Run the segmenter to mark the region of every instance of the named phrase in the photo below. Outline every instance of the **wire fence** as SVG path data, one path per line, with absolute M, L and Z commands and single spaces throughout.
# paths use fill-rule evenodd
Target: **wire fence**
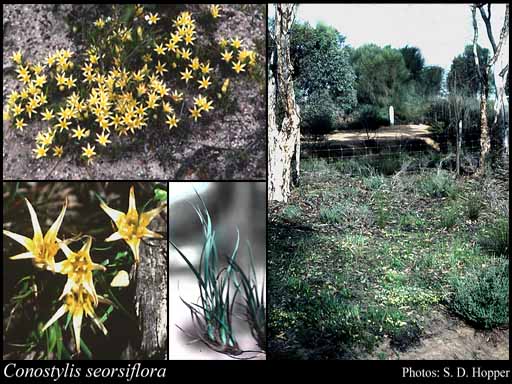
M 321 158 L 329 160 L 335 160 L 347 158 L 374 158 L 405 155 L 405 154 L 413 156 L 435 152 L 441 154 L 456 153 L 456 144 L 447 140 L 437 141 L 428 136 L 409 137 L 402 135 L 393 136 L 389 136 L 367 140 L 315 141 L 306 142 L 301 144 L 301 158 Z M 472 154 L 480 152 L 480 137 L 475 135 L 463 137 L 461 148 L 463 153 Z

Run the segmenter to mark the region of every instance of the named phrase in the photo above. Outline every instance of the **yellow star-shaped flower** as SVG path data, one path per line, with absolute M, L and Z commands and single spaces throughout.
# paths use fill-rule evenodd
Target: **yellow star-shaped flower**
M 245 71 L 244 66 L 245 68 L 246 64 L 243 64 L 239 61 L 235 62 L 237 63 L 233 63 L 232 69 L 238 74 Z
M 61 157 L 63 153 L 63 146 L 55 146 L 53 149 L 53 156 L 56 157 Z
M 159 45 L 155 43 L 155 46 L 154 51 L 159 55 L 164 55 L 166 50 L 166 48 L 162 46 L 164 45 L 162 44 Z
M 207 89 L 211 83 L 210 81 L 210 77 L 206 78 L 203 76 L 201 80 L 198 80 L 199 85 L 200 83 L 199 89 L 203 89 L 201 88 Z
M 175 114 L 171 117 L 168 115 L 166 115 L 167 118 L 166 123 L 168 124 L 169 128 L 170 129 L 174 127 L 177 127 L 178 123 L 180 120 L 181 119 L 177 119 Z
M 133 185 L 130 189 L 129 202 L 129 207 L 126 213 L 113 209 L 103 203 L 100 206 L 113 221 L 118 230 L 106 239 L 107 242 L 120 240 L 124 240 L 128 245 L 132 251 L 136 263 L 140 263 L 139 246 L 142 238 L 162 238 L 162 235 L 152 231 L 147 228 L 150 223 L 166 206 L 165 204 L 152 210 L 139 214 L 137 211 Z
M 201 109 L 196 107 L 195 105 L 193 109 L 189 109 L 191 116 L 194 120 L 196 123 L 197 121 L 197 119 L 201 117 Z
M 95 150 L 94 152 L 95 146 L 90 147 L 90 143 L 87 143 L 87 147 L 82 147 L 82 156 L 84 156 L 89 160 L 96 155 L 96 154 Z
M 38 268 L 55 271 L 55 256 L 58 252 L 59 248 L 57 235 L 64 217 L 67 205 L 67 200 L 56 220 L 51 226 L 45 235 L 43 236 L 36 212 L 28 200 L 29 199 L 25 199 L 31 219 L 34 234 L 32 239 L 3 229 L 3 234 L 9 237 L 25 247 L 27 251 L 9 258 L 13 260 L 28 259 L 33 259 L 34 265 Z
M 181 78 L 183 81 L 184 79 L 187 84 L 189 80 L 193 78 L 192 73 L 192 71 L 187 68 L 186 68 L 184 72 L 180 72 L 180 73 L 182 76 Z
M 109 134 L 105 134 L 104 130 L 101 134 L 96 134 L 97 137 L 96 142 L 103 146 L 108 146 L 106 145 L 112 142 L 107 138 L 109 138 Z
M 77 128 L 72 130 L 73 134 L 72 136 L 73 138 L 77 138 L 79 140 L 84 137 L 86 137 L 89 135 L 89 131 L 82 128 L 78 125 Z

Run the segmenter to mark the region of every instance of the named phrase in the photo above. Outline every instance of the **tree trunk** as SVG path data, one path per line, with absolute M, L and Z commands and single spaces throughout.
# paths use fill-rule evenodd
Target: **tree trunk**
M 487 13 L 485 10 L 485 4 L 478 4 L 481 16 L 485 24 L 488 38 L 491 44 L 493 51 L 493 57 L 489 65 L 493 65 L 493 70 L 496 92 L 496 100 L 494 109 L 495 113 L 493 124 L 495 131 L 500 133 L 502 141 L 502 148 L 504 157 L 508 159 L 509 149 L 509 124 L 507 112 L 508 112 L 508 102 L 505 96 L 505 89 L 509 63 L 509 4 L 506 4 L 505 17 L 498 44 L 496 44 L 493 34 L 491 23 L 491 4 L 487 3 Z
M 488 64 L 480 63 L 477 49 L 478 33 L 478 27 L 476 17 L 476 11 L 477 5 L 472 5 L 471 7 L 474 33 L 473 44 L 473 52 L 480 85 L 480 127 L 481 131 L 480 138 L 480 156 L 479 167 L 476 174 L 482 175 L 485 171 L 486 161 L 490 151 L 490 138 L 486 112 L 487 107 L 488 87 Z
M 167 240 L 151 240 L 140 243 L 140 263 L 132 266 L 130 275 L 135 287 L 134 303 L 135 313 L 138 321 L 141 338 L 139 345 L 132 346 L 135 351 L 135 359 L 167 359 L 168 341 L 167 325 L 168 321 L 168 285 Z M 165 226 L 162 219 L 158 218 L 161 230 L 165 233 Z
M 487 98 L 488 90 L 487 81 L 482 81 L 481 85 L 480 96 L 480 126 L 481 130 L 480 141 L 480 161 L 479 166 L 478 173 L 481 174 L 485 172 L 485 168 L 486 162 L 490 152 L 491 145 L 486 111 L 487 107 Z
M 276 48 L 272 54 L 271 65 L 275 61 L 275 70 L 269 68 L 268 111 L 269 130 L 268 137 L 269 142 L 268 147 L 268 175 L 269 179 L 268 196 L 269 200 L 273 200 L 286 202 L 290 193 L 292 158 L 299 151 L 296 160 L 296 168 L 299 169 L 300 153 L 300 136 L 299 125 L 300 121 L 298 107 L 295 100 L 292 76 L 292 67 L 289 48 L 290 40 L 289 34 L 293 21 L 295 5 L 278 3 L 276 7 L 275 28 L 275 42 Z M 282 121 L 278 124 L 277 113 L 278 109 L 283 111 Z

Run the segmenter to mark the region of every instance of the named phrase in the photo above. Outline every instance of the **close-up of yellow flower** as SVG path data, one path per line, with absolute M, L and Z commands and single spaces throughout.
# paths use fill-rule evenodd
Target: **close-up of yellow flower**
M 243 40 L 242 40 L 237 37 L 236 38 L 232 38 L 231 41 L 230 45 L 234 48 L 239 50 L 242 45 Z
M 36 147 L 36 148 L 32 150 L 35 154 L 37 159 L 44 157 L 46 157 L 48 149 L 44 144 L 41 144 Z
M 227 63 L 229 63 L 231 60 L 233 56 L 233 53 L 234 52 L 225 50 L 222 54 L 221 52 L 222 60 L 223 60 Z
M 100 133 L 102 134 L 96 134 L 97 137 L 96 142 L 103 146 L 107 146 L 107 144 L 111 143 L 111 140 L 107 139 L 109 138 L 109 134 L 105 134 L 105 132 Z
M 92 272 L 96 270 L 105 271 L 106 269 L 103 265 L 99 264 L 93 263 L 90 254 L 92 243 L 92 237 L 88 236 L 86 241 L 80 250 L 76 252 L 72 251 L 65 242 L 60 242 L 59 246 L 66 256 L 66 259 L 55 264 L 55 272 L 68 276 L 68 279 L 64 287 L 63 291 L 59 300 L 71 292 L 73 288 L 82 285 L 85 289 L 92 297 L 94 303 L 97 304 L 97 296 L 93 280 Z
M 155 42 L 155 46 L 154 50 L 157 54 L 158 55 L 164 55 L 166 50 L 166 48 L 162 45 L 164 44 L 156 44 Z
M 235 63 L 233 63 L 232 69 L 238 74 L 245 71 L 244 66 L 245 68 L 246 64 L 242 64 L 240 61 L 240 60 Z
M 211 84 L 210 77 L 205 78 L 203 75 L 202 79 L 198 80 L 199 86 L 200 84 L 199 89 L 203 89 L 201 88 L 207 89 Z
M 195 108 L 189 109 L 190 115 L 194 120 L 196 123 L 198 119 L 199 118 L 201 117 L 201 109 L 196 106 L 193 107 Z
M 59 158 L 63 155 L 64 149 L 63 151 L 63 146 L 57 146 L 53 147 L 53 156 L 55 157 L 59 157 Z
M 172 127 L 177 127 L 178 123 L 180 120 L 176 118 L 176 115 L 171 116 L 167 115 L 167 118 L 166 122 L 169 127 L 169 129 L 174 128 Z
M 73 138 L 77 138 L 79 140 L 84 137 L 87 137 L 89 133 L 90 132 L 82 128 L 78 125 L 76 129 L 72 129 L 73 134 L 72 136 Z
M 161 19 L 158 17 L 158 13 L 152 14 L 154 13 L 149 13 L 149 14 L 145 16 L 145 18 L 149 25 L 155 24 Z
M 220 16 L 219 13 L 221 9 L 222 8 L 218 5 L 211 5 L 210 8 L 210 12 L 213 18 L 218 18 Z
M 193 78 L 192 73 L 192 71 L 187 68 L 184 72 L 180 72 L 182 81 L 184 79 L 187 84 L 189 80 Z
M 89 161 L 90 160 L 96 155 L 95 149 L 95 146 L 90 147 L 90 143 L 87 143 L 87 147 L 82 147 L 82 156 L 86 157 Z
M 59 244 L 60 240 L 57 238 L 58 232 L 63 221 L 67 205 L 66 201 L 59 215 L 55 221 L 44 236 L 43 235 L 36 212 L 29 201 L 25 199 L 29 212 L 34 232 L 32 240 L 27 237 L 4 229 L 3 233 L 26 248 L 26 252 L 10 257 L 12 260 L 27 259 L 32 259 L 34 264 L 38 268 L 55 271 L 55 257 L 59 249 Z
M 24 127 L 28 125 L 25 123 L 23 118 L 18 118 L 20 119 L 16 119 L 16 121 L 15 125 L 17 129 L 22 130 L 23 130 Z
M 64 303 L 56 312 L 44 326 L 41 331 L 43 332 L 68 312 L 70 314 L 73 327 L 75 342 L 75 346 L 78 353 L 81 351 L 80 343 L 81 337 L 81 328 L 84 314 L 92 319 L 95 325 L 102 331 L 104 335 L 107 335 L 107 330 L 95 313 L 94 308 L 94 299 L 90 293 L 82 286 L 76 286 L 64 298 Z M 111 304 L 111 302 L 100 296 L 97 296 L 97 300 L 102 303 Z
M 162 235 L 152 231 L 147 228 L 151 221 L 166 207 L 166 203 L 157 208 L 139 214 L 136 207 L 134 187 L 130 187 L 129 203 L 129 207 L 126 213 L 111 208 L 106 204 L 102 202 L 100 206 L 116 225 L 117 231 L 106 239 L 107 242 L 120 240 L 124 240 L 128 245 L 132 251 L 136 263 L 140 263 L 139 250 L 139 246 L 142 238 L 162 238 Z

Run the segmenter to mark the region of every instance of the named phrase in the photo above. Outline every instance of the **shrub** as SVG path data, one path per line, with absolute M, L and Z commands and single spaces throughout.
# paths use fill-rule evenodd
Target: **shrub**
M 33 151 L 36 158 L 46 157 L 51 149 L 55 157 L 61 157 L 64 151 L 76 151 L 89 163 L 96 157 L 98 148 L 106 149 L 112 142 L 113 136 L 135 136 L 138 130 L 148 129 L 174 128 L 186 122 L 197 122 L 212 110 L 226 107 L 222 94 L 227 94 L 230 78 L 252 73 L 257 61 L 256 52 L 248 49 L 239 37 L 223 35 L 220 41 L 214 41 L 207 33 L 199 34 L 217 21 L 220 8 L 216 5 L 195 14 L 184 10 L 174 18 L 175 9 L 162 14 L 149 12 L 141 5 L 115 5 L 111 17 L 101 17 L 83 34 L 87 40 L 79 51 L 73 52 L 68 49 L 53 51 L 43 63 L 30 63 L 20 51 L 14 53 L 12 59 L 22 87 L 21 91 L 13 91 L 8 97 L 3 120 L 14 120 L 12 125 L 21 130 L 31 121 L 41 117 L 45 124 L 38 130 Z M 205 22 L 205 27 L 196 22 L 196 17 Z
M 358 130 L 362 130 L 373 131 L 377 129 L 382 126 L 389 126 L 390 123 L 389 120 L 385 114 L 381 113 L 378 108 L 373 106 L 368 105 L 364 105 L 360 107 L 358 115 L 355 121 L 350 124 L 349 127 L 351 129 Z
M 443 197 L 453 197 L 456 193 L 457 189 L 455 183 L 453 179 L 448 172 L 443 170 L 439 170 L 435 173 L 430 174 L 421 180 L 419 186 L 421 192 L 430 197 L 438 198 Z
M 338 109 L 327 89 L 322 91 L 315 93 L 309 97 L 308 101 L 302 106 L 301 115 L 301 130 L 306 133 L 317 134 L 324 134 L 332 132 L 335 128 L 336 117 L 338 113 Z
M 392 155 L 386 155 L 373 162 L 373 165 L 376 171 L 381 174 L 386 176 L 390 176 L 394 174 L 400 170 L 403 164 L 402 157 L 397 154 Z
M 508 260 L 498 259 L 490 265 L 483 268 L 479 267 L 475 267 L 464 276 L 455 278 L 452 284 L 454 291 L 454 295 L 450 305 L 451 309 L 462 318 L 476 326 L 487 329 L 506 324 L 508 324 L 509 318 L 509 287 Z
M 354 159 L 348 159 L 346 160 L 341 160 L 336 162 L 335 165 L 336 169 L 340 171 L 343 175 L 368 177 L 374 175 L 375 175 L 375 170 L 367 160 L 363 159 L 358 160 Z
M 381 188 L 385 183 L 385 178 L 381 175 L 377 175 L 375 176 L 371 176 L 363 179 L 363 183 L 367 189 L 372 190 L 377 190 Z
M 508 256 L 509 252 L 509 222 L 508 217 L 503 217 L 498 219 L 491 225 L 484 227 L 481 231 L 478 237 L 478 242 L 480 246 L 490 254 L 498 256 Z
M 295 220 L 299 218 L 302 212 L 300 207 L 298 206 L 292 205 L 288 205 L 284 208 L 283 213 L 283 215 L 286 219 L 291 221 Z
M 344 218 L 345 210 L 340 206 L 337 206 L 333 207 L 321 207 L 320 210 L 319 214 L 320 216 L 320 220 L 325 223 L 332 224 L 337 224 L 341 223 L 346 219 Z
M 441 212 L 440 225 L 441 228 L 448 229 L 452 228 L 457 222 L 458 212 L 456 207 L 451 207 L 445 209 Z
M 474 195 L 469 198 L 469 199 L 466 206 L 466 212 L 468 219 L 475 221 L 479 218 L 480 212 L 483 208 L 483 204 L 481 200 L 478 196 Z

